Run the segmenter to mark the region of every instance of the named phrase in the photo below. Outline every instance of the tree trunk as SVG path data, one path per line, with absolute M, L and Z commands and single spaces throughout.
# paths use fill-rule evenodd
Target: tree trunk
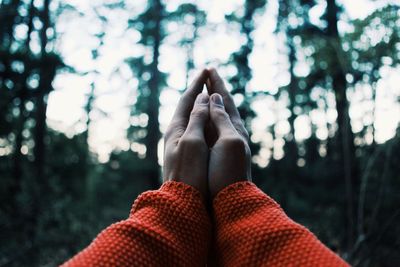
M 161 137 L 159 126 L 159 109 L 160 103 L 159 99 L 160 91 L 160 76 L 161 74 L 158 68 L 161 40 L 161 26 L 163 7 L 160 0 L 155 0 L 154 7 L 157 11 L 155 20 L 156 26 L 155 26 L 153 50 L 153 60 L 150 67 L 151 75 L 149 82 L 149 88 L 150 92 L 147 110 L 148 117 L 147 134 L 144 141 L 147 150 L 146 153 L 146 158 L 150 166 L 150 171 L 149 175 L 150 185 L 153 188 L 158 188 L 160 184 L 160 174 L 158 160 L 158 143 Z
M 18 12 L 18 8 L 22 1 L 18 0 L 13 0 L 7 4 L 2 3 L 0 11 L 0 45 L 3 49 L 8 48 L 10 47 L 12 43 L 14 38 L 14 34 L 13 33 L 16 19 L 19 15 Z
M 289 97 L 290 105 L 289 107 L 291 114 L 288 119 L 288 120 L 290 127 L 290 134 L 292 137 L 294 141 L 295 139 L 295 133 L 294 122 L 296 118 L 296 115 L 294 111 L 295 107 L 296 99 L 297 85 L 296 81 L 296 77 L 294 73 L 294 65 L 296 60 L 295 49 L 292 38 L 288 32 L 287 36 L 288 40 L 287 41 L 287 45 L 289 49 L 289 53 L 288 57 L 289 61 L 289 66 L 290 82 L 288 88 Z
M 13 183 L 10 190 L 14 196 L 19 193 L 21 185 L 22 173 L 22 158 L 21 151 L 23 139 L 23 134 L 24 126 L 26 121 L 25 106 L 26 101 L 28 97 L 27 79 L 29 75 L 31 70 L 27 68 L 29 49 L 29 44 L 31 39 L 31 35 L 33 28 L 34 4 L 34 0 L 32 0 L 30 5 L 29 12 L 28 27 L 27 38 L 25 42 L 25 48 L 26 56 L 24 73 L 21 76 L 19 84 L 20 88 L 16 88 L 18 93 L 17 92 L 20 102 L 18 107 L 19 111 L 19 116 L 17 120 L 16 133 L 16 137 L 13 162 Z
M 357 170 L 355 154 L 354 137 L 351 127 L 349 113 L 349 103 L 346 96 L 346 89 L 347 85 L 343 66 L 340 61 L 340 57 L 344 54 L 341 46 L 341 42 L 338 30 L 338 15 L 339 11 L 335 0 L 327 0 L 327 29 L 328 41 L 331 45 L 333 50 L 331 55 L 336 55 L 333 60 L 331 68 L 332 85 L 335 95 L 336 103 L 336 107 L 338 115 L 337 119 L 338 129 L 336 137 L 341 161 L 343 165 L 343 169 L 342 173 L 345 181 L 346 200 L 347 234 L 347 251 L 351 251 L 354 244 L 355 230 L 355 192 L 354 190 L 357 179 Z
M 40 77 L 39 86 L 38 90 L 39 90 L 36 101 L 36 124 L 35 147 L 35 161 L 36 175 L 37 181 L 41 181 L 43 178 L 44 172 L 45 144 L 44 140 L 46 135 L 46 119 L 47 103 L 46 99 L 50 91 L 52 79 L 48 70 L 52 66 L 48 66 L 46 48 L 47 42 L 48 44 L 47 30 L 50 26 L 49 9 L 50 0 L 45 0 L 43 9 L 41 15 L 43 27 L 40 33 L 41 51 L 41 61 L 42 59 L 40 70 L 41 70 Z

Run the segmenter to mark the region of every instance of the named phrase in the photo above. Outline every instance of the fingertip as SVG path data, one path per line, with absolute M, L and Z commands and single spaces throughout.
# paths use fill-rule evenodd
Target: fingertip
M 209 102 L 209 95 L 205 93 L 200 93 L 196 98 L 195 104 L 208 104 Z
M 217 67 L 217 65 L 213 64 L 215 65 L 209 65 L 209 67 L 207 68 L 209 72 L 214 74 L 218 74 Z
M 215 67 L 211 67 L 207 69 L 210 77 L 211 79 L 215 79 L 219 77 L 218 73 Z
M 214 67 L 208 67 L 207 69 L 210 73 L 215 72 L 216 72 L 216 68 Z
M 211 105 L 210 106 L 210 120 L 213 124 L 214 125 L 218 135 L 227 134 L 231 134 L 235 131 L 233 126 L 230 120 L 230 117 L 226 110 L 223 102 L 223 98 L 220 94 L 216 93 L 215 93 L 211 95 L 210 100 Z
M 197 77 L 200 77 L 202 79 L 208 78 L 209 76 L 209 70 L 207 68 L 203 68 L 200 72 L 199 76 Z
M 205 82 L 208 78 L 209 77 L 209 73 L 208 69 L 205 68 L 203 69 L 197 73 L 197 76 L 196 74 L 194 81 L 193 79 L 193 83 L 205 83 Z
M 218 73 L 216 69 L 212 67 L 208 69 L 209 75 L 209 84 L 207 88 L 210 94 L 215 92 L 219 92 L 223 94 L 227 93 L 226 92 L 226 90 L 224 82 L 220 75 Z
M 187 94 L 191 95 L 193 98 L 193 100 L 195 96 L 203 91 L 204 85 L 209 76 L 208 70 L 204 69 L 198 73 L 196 77 L 192 82 L 185 92 Z
M 213 93 L 210 97 L 211 100 L 213 104 L 221 107 L 224 107 L 224 104 L 222 96 L 218 93 Z

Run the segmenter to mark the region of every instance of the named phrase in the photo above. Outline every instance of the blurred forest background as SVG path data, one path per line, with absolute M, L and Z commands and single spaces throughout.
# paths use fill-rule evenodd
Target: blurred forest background
M 400 266 L 400 77 L 400 7 L 397 1 L 281 0 L 199 1 L 126 1 L 0 0 L 0 266 L 53 266 L 62 262 L 88 244 L 99 231 L 111 223 L 126 218 L 134 199 L 141 192 L 159 187 L 162 161 L 162 134 L 182 91 L 197 69 L 210 64 L 217 67 L 226 79 L 251 136 L 254 182 L 279 202 L 289 216 L 308 227 L 326 244 L 355 266 Z M 359 11 L 366 11 L 360 15 L 350 15 Z

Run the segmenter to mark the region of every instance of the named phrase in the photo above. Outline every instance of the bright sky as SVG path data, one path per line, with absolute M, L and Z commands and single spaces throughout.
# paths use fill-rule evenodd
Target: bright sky
M 80 17 L 76 12 L 66 11 L 58 18 L 57 29 L 59 39 L 56 46 L 61 53 L 66 63 L 85 75 L 66 73 L 59 74 L 53 84 L 55 89 L 49 96 L 47 119 L 50 126 L 71 136 L 85 129 L 86 116 L 84 110 L 91 83 L 94 82 L 96 95 L 95 108 L 90 115 L 93 122 L 89 131 L 91 149 L 98 154 L 101 161 L 105 161 L 113 148 L 129 149 L 129 145 L 125 138 L 129 118 L 130 108 L 135 99 L 136 82 L 124 60 L 130 57 L 140 55 L 143 51 L 135 44 L 139 38 L 139 34 L 133 30 L 125 31 L 129 17 L 139 12 L 145 7 L 147 1 L 136 1 L 125 9 L 105 13 L 104 9 L 98 8 L 98 12 L 107 17 L 108 22 L 102 24 L 93 12 L 104 2 L 100 0 L 92 1 L 66 0 L 63 1 L 75 7 L 84 15 Z M 277 9 L 277 0 L 269 0 L 266 12 L 256 20 L 257 28 L 254 34 L 255 48 L 249 61 L 254 74 L 248 89 L 275 93 L 278 87 L 288 83 L 287 65 L 284 53 L 274 32 Z M 203 1 L 195 1 L 207 14 L 208 25 L 200 33 L 200 38 L 195 47 L 195 62 L 197 69 L 206 66 L 217 66 L 227 61 L 230 55 L 240 47 L 242 41 L 236 28 L 224 24 L 224 15 L 231 12 L 240 6 L 243 1 Z M 160 69 L 169 74 L 168 87 L 163 90 L 161 96 L 161 110 L 159 118 L 163 132 L 171 118 L 181 91 L 185 86 L 185 54 L 175 43 L 181 37 L 176 24 L 170 24 L 168 30 L 172 33 L 167 38 L 161 50 Z M 268 96 L 255 102 L 253 106 L 258 115 L 253 124 L 254 140 L 261 140 L 264 146 L 259 161 L 260 165 L 266 165 L 270 156 L 269 148 L 274 146 L 279 159 L 279 147 L 283 146 L 282 136 L 288 132 L 289 128 L 287 121 L 288 113 L 284 101 L 276 101 Z M 384 78 L 377 85 L 377 106 L 375 121 L 378 142 L 382 142 L 392 137 L 399 121 L 400 109 L 395 97 L 400 95 L 400 79 L 394 69 L 381 69 Z M 301 140 L 310 136 L 310 121 L 318 125 L 317 135 L 322 139 L 327 139 L 326 121 L 335 121 L 336 113 L 333 108 L 326 115 L 320 110 L 313 111 L 310 116 L 299 116 L 296 122 L 296 139 Z M 367 15 L 378 6 L 377 1 L 357 0 L 342 0 L 348 15 L 352 18 L 361 18 Z M 367 115 L 372 104 L 364 100 L 363 104 L 353 104 L 350 111 L 354 131 L 359 131 L 363 124 L 374 119 Z M 353 103 L 363 100 L 367 96 L 371 88 L 357 88 L 349 96 Z M 91 51 L 99 46 L 98 41 L 93 35 L 102 31 L 106 32 L 104 42 L 99 51 L 99 56 L 95 62 L 92 58 Z M 316 20 L 325 7 L 321 4 L 312 10 L 312 17 Z M 274 142 L 267 128 L 274 124 L 278 137 Z M 182 0 L 168 1 L 167 10 L 173 10 Z M 219 68 L 223 76 L 228 77 L 233 69 L 229 67 Z M 301 75 L 307 75 L 307 65 L 295 70 Z M 382 4 L 389 1 L 379 1 Z M 346 25 L 340 25 L 344 30 Z

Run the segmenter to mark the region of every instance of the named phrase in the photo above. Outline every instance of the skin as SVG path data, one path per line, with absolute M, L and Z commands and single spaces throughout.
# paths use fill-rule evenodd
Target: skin
M 251 154 L 248 142 L 249 137 L 241 119 L 232 97 L 226 89 L 223 81 L 215 69 L 209 69 L 209 78 L 207 84 L 208 91 L 211 95 L 210 108 L 210 120 L 216 131 L 216 141 L 210 150 L 210 156 L 208 170 L 208 177 L 209 191 L 212 198 L 216 196 L 222 189 L 236 182 L 251 180 Z
M 165 135 L 165 147 L 163 177 L 163 181 L 174 181 L 183 182 L 196 188 L 206 199 L 209 195 L 212 199 L 224 188 L 236 182 L 250 180 L 251 174 L 251 155 L 248 143 L 248 134 L 243 124 L 238 111 L 229 92 L 227 91 L 223 81 L 215 69 L 208 69 L 201 72 L 181 98 L 172 120 Z M 209 95 L 200 92 L 206 83 Z
M 180 99 L 172 120 L 165 134 L 165 147 L 163 177 L 163 181 L 176 181 L 185 183 L 194 187 L 205 197 L 208 190 L 207 186 L 208 158 L 209 152 L 204 133 L 204 129 L 209 119 L 209 96 L 201 93 L 204 84 L 208 77 L 208 70 L 203 70 L 196 78 Z

